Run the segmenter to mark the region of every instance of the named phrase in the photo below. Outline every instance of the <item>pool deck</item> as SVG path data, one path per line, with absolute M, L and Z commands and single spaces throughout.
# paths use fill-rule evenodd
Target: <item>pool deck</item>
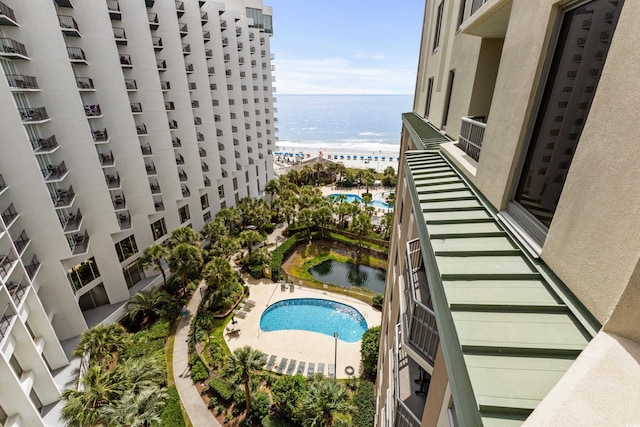
M 314 298 L 331 300 L 349 305 L 357 309 L 364 316 L 369 328 L 381 324 L 381 312 L 374 309 L 369 305 L 354 298 L 314 289 L 302 288 L 296 285 L 293 292 L 288 288 L 282 292 L 281 285 L 266 279 L 261 281 L 248 280 L 250 288 L 250 299 L 257 303 L 246 315 L 244 319 L 235 316 L 236 324 L 228 327 L 234 326 L 240 329 L 239 333 L 225 334 L 225 339 L 231 351 L 243 346 L 248 345 L 259 350 L 270 356 L 275 355 L 276 359 L 271 370 L 276 371 L 284 357 L 288 359 L 284 371 L 286 372 L 292 358 L 298 362 L 292 369 L 294 374 L 298 369 L 300 361 L 307 363 L 304 370 L 305 376 L 310 363 L 314 363 L 317 369 L 319 363 L 324 363 L 324 376 L 328 375 L 329 365 L 334 363 L 335 353 L 335 339 L 331 336 L 313 332 L 292 330 L 267 332 L 261 331 L 259 324 L 262 313 L 270 305 L 278 301 L 296 298 Z M 355 370 L 355 375 L 360 374 L 360 352 L 361 340 L 354 343 L 348 343 L 337 339 L 337 367 L 336 372 L 337 378 L 349 378 L 344 369 L 351 365 Z

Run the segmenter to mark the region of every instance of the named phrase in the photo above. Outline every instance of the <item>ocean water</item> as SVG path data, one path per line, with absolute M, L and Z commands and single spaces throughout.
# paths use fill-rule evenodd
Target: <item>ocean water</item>
M 399 150 L 401 126 L 401 114 L 412 109 L 413 96 L 409 95 L 279 95 L 277 97 L 278 136 L 280 141 L 276 144 L 279 149 L 286 149 L 290 151 L 317 151 L 346 153 L 351 152 L 380 154 L 397 154 Z

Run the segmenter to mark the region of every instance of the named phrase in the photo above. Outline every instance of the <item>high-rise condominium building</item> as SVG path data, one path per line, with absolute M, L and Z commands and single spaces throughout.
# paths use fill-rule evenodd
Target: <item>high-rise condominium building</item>
M 631 0 L 427 0 L 413 110 L 403 115 L 402 152 L 381 335 L 377 389 L 377 425 L 382 426 L 584 426 L 631 425 L 640 421 L 640 408 L 634 400 L 640 388 L 640 220 L 640 147 L 637 136 L 640 87 L 637 20 L 640 2 Z
M 140 289 L 161 283 L 157 272 L 143 270 L 137 259 L 150 244 L 161 243 L 173 229 L 186 225 L 198 230 L 223 207 L 235 205 L 242 197 L 257 197 L 273 174 L 270 154 L 275 141 L 271 54 L 268 41 L 272 33 L 271 9 L 258 0 L 186 1 L 163 0 L 1 0 L 0 5 L 0 257 L 0 426 L 42 426 L 41 409 L 59 399 L 59 388 L 51 373 L 69 362 L 60 342 L 78 335 L 89 326 L 118 319 L 128 298 Z

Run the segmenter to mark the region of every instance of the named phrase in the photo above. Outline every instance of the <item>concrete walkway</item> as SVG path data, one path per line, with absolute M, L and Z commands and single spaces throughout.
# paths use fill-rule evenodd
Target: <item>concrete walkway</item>
M 201 300 L 201 296 L 200 289 L 206 286 L 203 280 L 187 305 L 188 314 L 182 318 L 176 330 L 173 354 L 173 372 L 175 384 L 181 401 L 190 420 L 193 426 L 198 427 L 205 426 L 221 427 L 221 425 L 215 418 L 207 408 L 198 391 L 192 381 L 190 375 L 188 347 L 188 336 L 190 323 L 197 311 L 198 306 Z

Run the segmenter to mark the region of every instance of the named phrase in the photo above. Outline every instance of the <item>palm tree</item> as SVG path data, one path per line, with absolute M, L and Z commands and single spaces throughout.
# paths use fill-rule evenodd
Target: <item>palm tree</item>
M 299 175 L 301 184 L 307 184 L 309 183 L 309 179 L 313 177 L 313 169 L 309 164 L 305 164 L 300 171 Z
M 359 213 L 353 217 L 352 221 L 351 226 L 352 231 L 359 235 L 359 246 L 362 247 L 362 237 L 368 234 L 371 229 L 371 220 L 370 216 L 365 213 Z
M 218 240 L 214 242 L 209 252 L 211 254 L 215 257 L 219 256 L 228 259 L 233 255 L 240 249 L 240 245 L 237 239 L 233 237 L 227 236 L 221 236 Z
M 267 183 L 265 187 L 265 192 L 270 193 L 271 197 L 272 202 L 274 198 L 273 196 L 279 194 L 282 188 L 280 181 L 277 179 L 273 179 L 268 182 Z
M 250 389 L 251 375 L 261 369 L 265 363 L 265 354 L 260 351 L 249 346 L 244 346 L 235 350 L 229 357 L 225 366 L 224 371 L 225 375 L 231 377 L 233 381 L 240 382 L 244 384 L 247 413 L 249 413 L 251 408 L 251 391 Z
M 225 288 L 228 284 L 233 282 L 235 278 L 235 274 L 227 258 L 215 257 L 204 267 L 203 273 L 203 277 L 208 287 L 213 290 L 216 294 Z
M 331 378 L 325 378 L 311 384 L 305 397 L 302 402 L 303 409 L 307 415 L 304 420 L 304 424 L 311 427 L 320 426 L 332 427 L 334 423 L 334 416 L 349 411 L 351 408 L 349 404 L 349 395 L 345 388 L 337 381 Z
M 392 192 L 386 197 L 385 201 L 386 203 L 389 207 L 389 209 L 393 209 L 395 205 L 396 196 L 394 192 Z
M 367 192 L 362 195 L 362 197 L 365 207 L 365 211 L 370 202 L 372 202 L 373 198 L 373 196 L 369 193 Z
M 134 322 L 142 318 L 141 326 L 142 328 L 152 321 L 167 314 L 168 310 L 167 309 L 173 301 L 171 295 L 165 291 L 140 291 L 130 298 L 127 304 L 128 314 L 129 319 Z
M 202 236 L 206 239 L 212 244 L 219 239 L 229 234 L 229 230 L 226 226 L 224 221 L 220 218 L 216 217 L 214 220 L 206 224 L 201 231 Z
M 80 358 L 89 357 L 89 365 L 96 364 L 106 364 L 111 362 L 116 359 L 116 355 L 122 351 L 131 341 L 130 334 L 118 322 L 106 325 L 99 325 L 85 331 L 81 335 L 80 341 L 72 354 Z
M 216 215 L 216 219 L 220 218 L 225 224 L 229 230 L 231 235 L 233 234 L 237 225 L 240 220 L 240 215 L 237 209 L 229 207 L 230 208 L 224 208 L 219 211 Z
M 298 221 L 301 225 L 306 227 L 308 240 L 311 241 L 311 234 L 310 230 L 314 223 L 314 218 L 313 211 L 309 208 L 305 208 L 300 210 L 298 214 Z
M 369 193 L 369 187 L 374 185 L 375 181 L 375 178 L 372 172 L 368 170 L 365 170 L 362 176 L 362 180 L 364 183 L 366 187 L 366 193 Z
M 169 256 L 169 252 L 165 246 L 159 245 L 154 244 L 145 249 L 143 254 L 140 259 L 143 268 L 151 268 L 160 271 L 162 275 L 163 279 L 164 286 L 166 287 L 167 283 L 166 275 L 163 264 L 166 262 Z
M 142 390 L 140 393 L 135 393 L 131 390 L 127 390 L 116 404 L 112 406 L 108 405 L 101 408 L 101 412 L 108 421 L 108 426 L 119 427 L 119 426 L 130 427 L 143 427 L 153 425 L 160 425 L 161 421 L 161 414 L 164 407 L 167 396 L 166 392 L 158 387 L 150 387 Z
M 289 226 L 290 226 L 296 212 L 295 208 L 291 202 L 285 202 L 285 203 L 282 209 L 282 212 L 286 219 L 288 227 Z
M 188 244 L 199 247 L 200 243 L 198 233 L 189 227 L 182 227 L 174 230 L 171 234 L 167 241 L 167 245 L 170 250 L 181 244 Z
M 253 230 L 246 230 L 241 232 L 239 238 L 242 246 L 248 249 L 249 256 L 251 256 L 252 250 L 254 245 L 257 244 L 263 243 L 265 240 L 264 236 L 257 231 Z
M 324 164 L 319 161 L 318 161 L 313 165 L 313 169 L 315 172 L 315 184 L 317 185 L 318 182 L 320 177 L 320 173 L 323 172 L 324 172 L 325 168 Z
M 322 206 L 313 212 L 313 217 L 314 221 L 321 229 L 321 235 L 324 236 L 324 231 L 325 227 L 333 221 L 333 211 L 330 207 L 326 206 Z
M 170 270 L 181 277 L 182 291 L 184 294 L 187 284 L 187 278 L 190 276 L 194 276 L 199 272 L 203 262 L 202 255 L 199 247 L 194 246 L 187 243 L 183 243 L 176 246 L 173 250 L 169 259 Z

